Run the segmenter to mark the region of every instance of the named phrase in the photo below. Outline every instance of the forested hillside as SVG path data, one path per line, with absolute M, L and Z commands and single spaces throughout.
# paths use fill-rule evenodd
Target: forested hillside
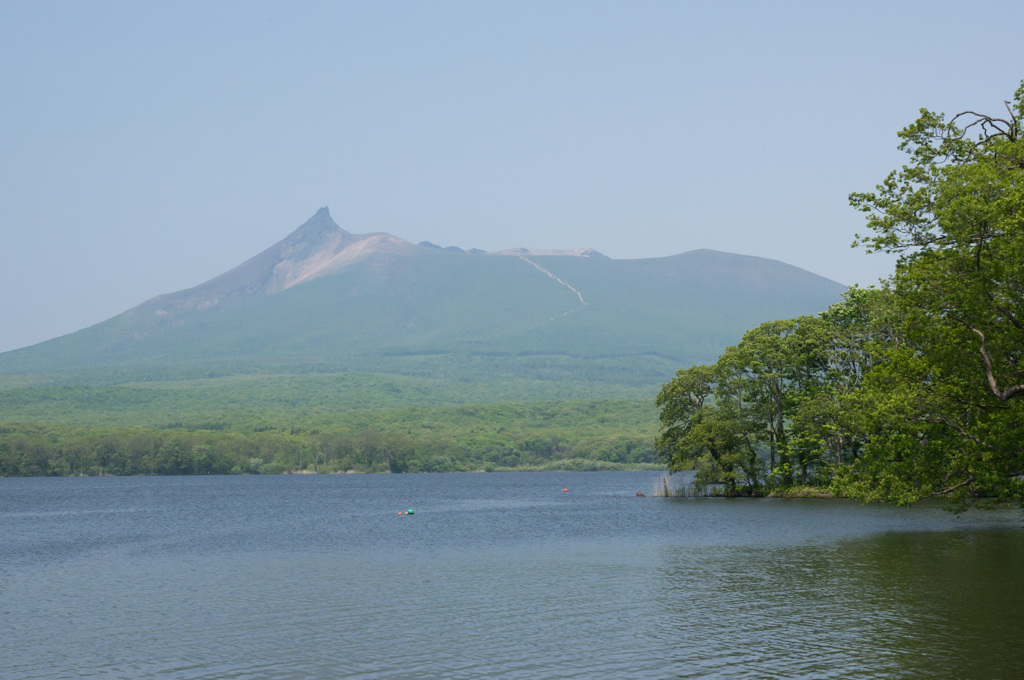
M 752 324 L 781 316 L 821 311 L 841 297 L 842 285 L 779 262 L 707 250 L 645 260 L 614 260 L 585 249 L 557 255 L 520 249 L 498 254 L 456 251 L 411 244 L 386 234 L 351 234 L 338 227 L 324 208 L 284 240 L 228 272 L 194 288 L 154 298 L 103 323 L 45 343 L 0 355 L 0 474 L 182 474 L 302 471 L 428 471 L 555 467 L 585 469 L 658 465 L 653 446 L 657 425 L 654 393 L 679 365 L 713 358 Z

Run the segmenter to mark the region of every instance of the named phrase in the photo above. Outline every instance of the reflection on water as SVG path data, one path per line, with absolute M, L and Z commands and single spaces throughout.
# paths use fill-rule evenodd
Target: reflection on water
M 651 488 L 651 473 L 540 474 L 82 480 L 0 480 L 0 678 L 304 679 L 309 678 L 714 678 L 1019 677 L 1024 597 L 1024 535 L 1016 511 L 953 516 L 934 506 L 902 509 L 823 500 L 640 499 L 634 492 Z M 415 505 L 414 517 L 396 514 Z
M 892 533 L 822 545 L 771 547 L 671 547 L 663 552 L 662 617 L 656 635 L 667 646 L 676 646 L 677 677 L 725 676 L 750 677 L 906 677 L 1003 678 L 1019 677 L 1022 662 L 1020 608 L 1024 601 L 1024 544 L 1018 531 Z

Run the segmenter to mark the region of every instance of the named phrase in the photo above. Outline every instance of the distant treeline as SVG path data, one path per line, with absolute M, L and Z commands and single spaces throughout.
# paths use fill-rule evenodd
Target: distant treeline
M 648 422 L 649 406 L 634 402 L 606 401 L 524 405 L 495 404 L 435 409 L 405 409 L 354 414 L 347 426 L 331 429 L 258 427 L 241 431 L 219 422 L 209 428 L 177 426 L 155 428 L 17 424 L 0 425 L 0 476 L 247 474 L 276 474 L 290 472 L 441 472 L 521 469 L 570 469 L 579 470 L 660 468 L 653 447 L 654 422 Z
M 251 429 L 271 427 L 314 429 L 378 429 L 361 423 L 373 423 L 378 418 L 392 419 L 390 411 L 413 408 L 430 409 L 478 404 L 564 402 L 595 402 L 598 395 L 604 400 L 649 400 L 657 387 L 638 388 L 579 382 L 553 382 L 505 377 L 478 383 L 411 376 L 356 373 L 303 375 L 245 374 L 191 381 L 133 381 L 121 385 L 115 373 L 98 370 L 92 374 L 0 376 L 0 422 L 136 426 L 160 428 L 181 424 L 193 429 Z M 645 407 L 651 423 L 656 422 L 656 412 L 650 403 Z

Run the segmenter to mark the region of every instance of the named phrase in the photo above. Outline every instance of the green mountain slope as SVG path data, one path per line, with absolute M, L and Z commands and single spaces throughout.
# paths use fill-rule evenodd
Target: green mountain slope
M 600 256 L 466 253 L 414 245 L 385 234 L 352 235 L 338 227 L 324 208 L 283 241 L 231 271 L 193 289 L 154 298 L 110 320 L 54 340 L 0 355 L 0 369 L 9 385 L 16 374 L 61 374 L 95 382 L 182 379 L 250 373 L 381 373 L 469 381 L 541 379 L 606 384 L 656 385 L 668 379 L 678 367 L 714 360 L 725 346 L 737 342 L 743 331 L 766 320 L 819 312 L 840 297 L 842 285 L 777 261 L 704 250 L 669 257 L 638 260 L 614 260 Z

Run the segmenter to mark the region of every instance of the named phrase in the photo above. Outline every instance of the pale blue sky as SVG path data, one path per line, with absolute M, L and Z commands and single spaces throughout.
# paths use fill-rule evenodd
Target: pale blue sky
M 7 0 L 0 7 L 0 219 L 4 248 L 0 280 L 0 351 L 31 344 L 99 322 L 157 294 L 190 287 L 225 271 L 284 237 L 325 204 L 342 227 L 356 234 L 382 230 L 409 240 L 480 249 L 592 247 L 614 258 L 657 257 L 706 247 L 782 260 L 844 283 L 871 283 L 891 272 L 893 259 L 848 248 L 864 218 L 847 205 L 849 192 L 870 189 L 902 161 L 894 134 L 924 107 L 953 114 L 967 108 L 997 113 L 1024 76 L 1024 2 L 988 2 L 973 10 L 953 2 L 140 2 Z

